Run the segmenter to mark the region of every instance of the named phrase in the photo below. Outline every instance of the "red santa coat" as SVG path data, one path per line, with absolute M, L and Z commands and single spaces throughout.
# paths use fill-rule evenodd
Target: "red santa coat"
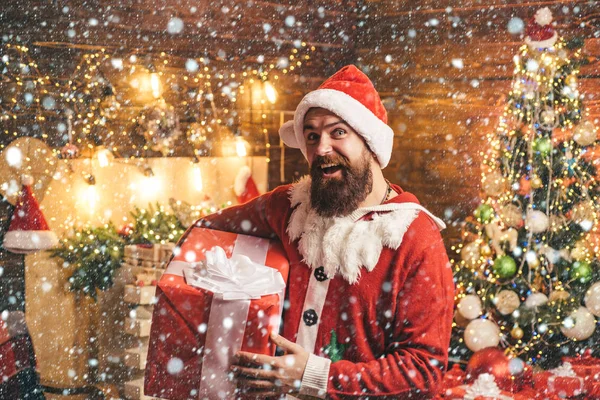
M 203 219 L 200 223 L 211 228 L 281 240 L 290 262 L 290 269 L 283 320 L 283 336 L 317 355 L 332 359 L 327 382 L 327 398 L 337 399 L 364 398 L 430 398 L 434 396 L 446 367 L 451 330 L 454 292 L 453 277 L 438 226 L 426 213 L 413 210 L 385 211 L 403 203 L 418 203 L 416 197 L 397 186 L 391 185 L 398 195 L 371 212 L 364 210 L 356 220 L 338 226 L 318 219 L 309 206 L 309 179 L 293 185 L 282 186 L 245 204 L 226 209 Z M 358 225 L 365 229 L 351 230 Z

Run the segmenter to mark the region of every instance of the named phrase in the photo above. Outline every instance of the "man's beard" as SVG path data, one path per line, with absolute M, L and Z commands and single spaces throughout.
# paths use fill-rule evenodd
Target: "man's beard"
M 320 215 L 324 217 L 342 217 L 351 214 L 366 198 L 373 188 L 373 176 L 370 167 L 371 154 L 366 149 L 356 165 L 351 165 L 345 157 L 339 155 L 325 156 L 318 156 L 314 159 L 310 169 L 311 180 L 311 206 Z M 338 164 L 341 168 L 341 178 L 324 178 L 321 166 L 331 163 Z

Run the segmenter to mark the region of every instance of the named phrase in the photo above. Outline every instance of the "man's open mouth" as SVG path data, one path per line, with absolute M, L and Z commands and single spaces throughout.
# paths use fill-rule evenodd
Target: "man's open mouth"
M 332 163 L 327 163 L 329 164 L 324 164 L 320 166 L 320 167 L 322 171 L 325 175 L 329 175 L 333 174 L 342 169 L 342 166 L 338 164 Z

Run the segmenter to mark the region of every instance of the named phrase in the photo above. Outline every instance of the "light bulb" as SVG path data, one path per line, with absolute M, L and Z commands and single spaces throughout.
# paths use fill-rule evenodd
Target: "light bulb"
M 151 73 L 150 76 L 150 81 L 153 97 L 157 99 L 160 97 L 161 87 L 160 79 L 158 73 Z
M 236 141 L 236 152 L 239 157 L 243 157 L 247 156 L 247 150 L 245 144 L 246 144 L 244 140 L 243 139 L 239 139 L 237 140 Z
M 112 153 L 107 148 L 103 147 L 100 147 L 96 152 L 96 157 L 98 161 L 99 166 L 102 168 L 106 167 L 110 165 L 110 161 L 113 157 Z
M 263 87 L 264 87 L 264 91 L 268 101 L 273 105 L 276 101 L 277 97 L 277 93 L 275 89 L 271 83 L 267 81 L 265 81 Z

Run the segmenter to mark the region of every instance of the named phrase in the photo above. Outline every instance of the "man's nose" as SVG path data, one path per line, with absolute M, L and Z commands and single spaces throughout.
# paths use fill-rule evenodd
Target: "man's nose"
M 328 154 L 332 152 L 331 139 L 328 135 L 324 134 L 322 134 L 319 139 L 318 145 L 316 149 L 316 154 L 320 156 L 323 156 Z

